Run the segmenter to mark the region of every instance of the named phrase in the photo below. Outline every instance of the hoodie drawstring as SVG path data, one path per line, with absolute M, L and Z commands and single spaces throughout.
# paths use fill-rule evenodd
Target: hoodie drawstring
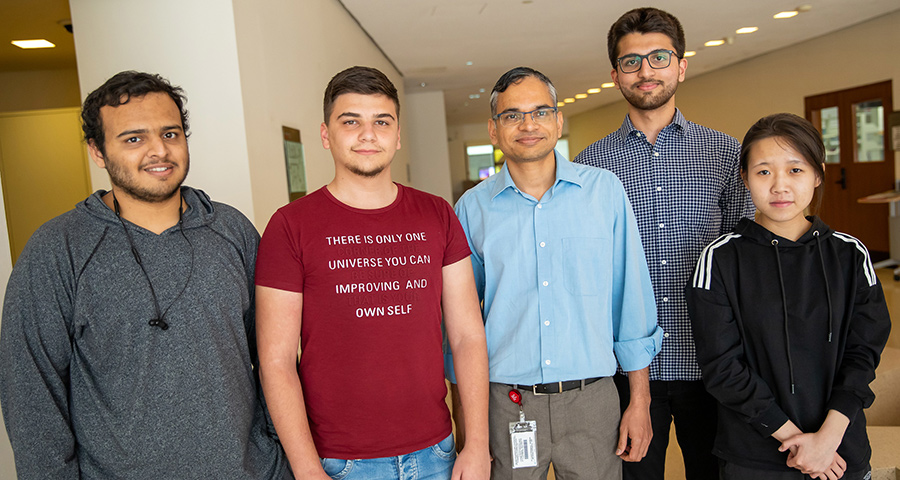
M 832 300 L 830 294 L 830 289 L 828 284 L 827 273 L 824 260 L 824 255 L 822 251 L 822 247 L 820 241 L 820 235 L 818 230 L 813 232 L 813 236 L 815 237 L 824 279 L 825 285 L 825 290 L 828 308 L 828 342 L 832 343 L 833 325 L 833 321 Z
M 783 318 L 787 357 L 791 387 L 791 393 L 794 394 L 795 390 L 794 386 L 795 386 L 794 376 L 790 346 L 790 340 L 788 324 L 787 302 L 784 285 L 782 270 L 778 248 L 778 239 L 774 239 L 770 242 L 774 246 L 779 279 L 779 284 L 781 292 L 783 307 Z

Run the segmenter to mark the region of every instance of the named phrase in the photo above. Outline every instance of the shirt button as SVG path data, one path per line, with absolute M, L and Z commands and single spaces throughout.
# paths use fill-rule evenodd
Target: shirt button
M 548 286 L 549 284 L 549 282 L 545 281 L 541 284 L 544 286 Z
M 662 300 L 664 302 L 668 302 L 668 297 L 663 297 Z
M 668 338 L 669 337 L 669 333 L 664 333 L 663 336 L 664 338 Z
M 643 136 L 642 135 L 641 132 L 636 132 L 636 136 L 639 137 Z
M 552 364 L 551 363 L 551 360 L 547 359 L 549 360 L 545 360 L 545 364 L 548 365 Z
M 655 152 L 652 154 L 656 157 L 660 156 L 659 155 L 659 152 Z
M 537 208 L 540 209 L 542 209 L 542 204 L 537 204 Z
M 668 264 L 667 263 L 667 260 L 663 259 L 665 260 L 661 260 L 661 264 L 664 265 Z
M 550 321 L 548 320 L 549 321 L 545 321 L 544 324 L 545 326 L 549 326 L 550 325 Z
M 660 223 L 659 226 L 659 228 L 664 228 L 665 226 L 665 224 L 664 223 Z
M 545 245 L 545 242 L 540 242 L 540 247 L 545 247 L 546 243 Z
M 656 187 L 657 192 L 658 191 L 662 191 L 662 187 L 661 186 L 657 186 L 659 187 Z

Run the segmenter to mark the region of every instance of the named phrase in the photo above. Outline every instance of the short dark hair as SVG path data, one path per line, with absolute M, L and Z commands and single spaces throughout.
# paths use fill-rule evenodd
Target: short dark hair
M 675 16 L 662 10 L 651 7 L 644 7 L 631 10 L 622 15 L 610 28 L 607 39 L 608 53 L 613 69 L 617 68 L 618 45 L 623 36 L 633 33 L 645 34 L 650 33 L 662 33 L 669 37 L 679 59 L 684 57 L 685 47 L 685 35 L 681 24 Z
M 110 78 L 102 85 L 87 96 L 82 107 L 82 115 L 84 138 L 87 143 L 93 141 L 99 152 L 105 156 L 105 140 L 104 129 L 100 113 L 101 108 L 105 106 L 116 107 L 128 103 L 132 97 L 142 97 L 150 93 L 158 92 L 167 94 L 173 101 L 179 110 L 185 137 L 189 136 L 188 112 L 185 107 L 187 99 L 181 87 L 171 85 L 168 80 L 159 75 L 134 71 L 123 71 Z
M 784 142 L 803 157 L 810 165 L 822 183 L 816 188 L 813 203 L 816 207 L 810 210 L 814 213 L 821 204 L 824 187 L 824 176 L 825 148 L 820 133 L 810 121 L 796 115 L 788 113 L 778 113 L 761 118 L 749 129 L 742 141 L 740 159 L 740 166 L 742 175 L 747 175 L 749 163 L 749 154 L 753 145 L 766 138 L 773 138 L 780 142 Z
M 400 107 L 397 89 L 384 73 L 374 68 L 362 66 L 355 66 L 344 70 L 332 77 L 325 90 L 324 97 L 324 120 L 327 125 L 337 97 L 343 94 L 352 93 L 367 95 L 384 95 L 388 97 L 394 102 L 399 120 Z
M 525 78 L 532 77 L 536 78 L 541 81 L 547 86 L 552 99 L 552 106 L 555 107 L 557 102 L 557 91 L 549 78 L 540 72 L 532 68 L 523 66 L 519 66 L 508 71 L 500 77 L 494 86 L 491 93 L 490 102 L 491 113 L 492 117 L 497 114 L 496 110 L 498 101 L 498 95 L 503 92 L 512 85 L 517 84 Z

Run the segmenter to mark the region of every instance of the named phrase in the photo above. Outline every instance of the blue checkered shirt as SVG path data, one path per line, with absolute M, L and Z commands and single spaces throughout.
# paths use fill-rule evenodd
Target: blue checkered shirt
M 740 177 L 739 144 L 732 136 L 687 121 L 677 108 L 673 121 L 660 132 L 654 144 L 650 144 L 643 133 L 635 128 L 627 115 L 620 129 L 589 146 L 575 158 L 575 162 L 608 169 L 617 175 L 623 183 L 636 217 L 649 269 L 658 311 L 658 323 L 665 333 L 660 352 L 650 364 L 650 380 L 700 380 L 701 374 L 697 360 L 684 291 L 702 249 L 722 234 L 731 231 L 741 217 L 752 217 L 755 209 Z

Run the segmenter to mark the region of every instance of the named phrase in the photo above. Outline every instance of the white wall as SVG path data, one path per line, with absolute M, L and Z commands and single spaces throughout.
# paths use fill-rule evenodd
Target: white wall
M 234 23 L 234 14 L 231 2 L 205 1 L 155 0 L 151 2 L 136 0 L 70 0 L 82 99 L 117 72 L 130 69 L 158 73 L 186 90 L 190 115 L 190 136 L 191 168 L 186 184 L 205 190 L 213 199 L 233 205 L 253 220 L 253 203 L 249 182 L 250 173 Z M 94 188 L 109 188 L 107 172 L 91 164 L 91 175 Z
M 409 142 L 403 147 L 408 149 L 410 159 L 410 184 L 416 188 L 442 197 L 449 202 L 454 201 L 451 185 L 451 174 L 443 91 L 431 92 L 408 93 L 403 107 L 411 135 L 407 136 Z
M 263 229 L 274 211 L 288 202 L 287 184 L 282 143 L 282 125 L 299 129 L 304 147 L 308 192 L 320 188 L 333 179 L 334 169 L 331 154 L 322 147 L 319 133 L 323 117 L 323 96 L 325 88 L 333 75 L 348 67 L 362 65 L 377 68 L 386 74 L 399 90 L 401 105 L 401 142 L 406 143 L 407 122 L 403 113 L 404 101 L 402 78 L 356 23 L 336 0 L 269 0 L 262 2 L 235 0 L 233 4 L 246 125 L 246 135 L 251 166 L 250 179 L 257 227 Z M 407 183 L 408 152 L 401 148 L 392 165 L 392 175 L 395 181 Z

